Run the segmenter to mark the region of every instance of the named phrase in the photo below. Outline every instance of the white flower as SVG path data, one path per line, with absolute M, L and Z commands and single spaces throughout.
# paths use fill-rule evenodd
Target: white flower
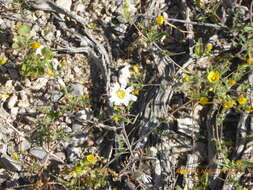
M 35 54 L 37 55 L 41 55 L 42 57 L 42 50 L 46 47 L 42 45 L 40 47 L 36 49 Z
M 124 6 L 124 8 L 128 8 L 127 9 L 130 14 L 134 14 L 135 13 L 137 9 L 136 9 L 134 4 L 132 0 L 125 0 L 123 3 L 122 8 L 122 10 Z M 122 11 L 123 13 L 123 10 Z
M 137 97 L 132 94 L 131 94 L 133 90 L 133 87 L 124 88 L 126 87 L 124 86 L 120 86 L 120 84 L 119 83 L 115 83 L 111 90 L 110 95 L 111 96 L 109 100 L 116 105 L 119 105 L 124 104 L 126 106 L 128 105 L 130 101 L 136 101 L 137 99 Z
M 131 77 L 130 66 L 131 65 L 127 65 L 121 69 L 119 73 L 119 81 L 121 85 L 121 86 L 126 87 L 130 77 Z

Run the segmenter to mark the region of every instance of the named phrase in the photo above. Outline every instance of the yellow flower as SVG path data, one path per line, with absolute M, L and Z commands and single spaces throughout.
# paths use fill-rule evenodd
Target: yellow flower
M 155 22 L 156 20 L 156 24 L 161 25 L 163 24 L 165 20 L 164 17 L 165 16 L 160 16 L 156 17 L 156 18 Z
M 38 42 L 33 42 L 32 44 L 32 48 L 36 49 L 40 48 L 42 44 Z
M 132 70 L 136 73 L 139 73 L 139 69 L 137 65 L 133 65 L 135 66 L 132 66 Z
M 239 167 L 243 164 L 239 161 L 236 161 L 235 164 L 238 168 Z
M 211 51 L 213 49 L 213 45 L 210 43 L 209 42 L 206 46 L 207 51 Z
M 247 111 L 245 112 L 250 112 L 248 113 L 253 112 L 253 107 L 251 106 L 246 106 L 245 110 Z
M 208 75 L 207 79 L 208 79 L 209 82 L 213 83 L 219 80 L 220 78 L 220 73 L 216 71 L 211 71 Z
M 244 186 L 242 190 L 249 190 L 249 189 L 245 187 Z
M 139 95 L 139 89 L 134 88 L 136 89 L 133 90 L 133 94 L 138 95 Z
M 237 100 L 239 104 L 243 105 L 241 104 L 247 104 L 247 98 L 246 98 L 242 96 L 240 96 Z
M 48 70 L 47 73 L 48 75 L 53 76 L 54 74 L 55 73 L 51 70 Z
M 190 79 L 191 78 L 187 75 L 185 75 L 182 80 L 184 81 L 182 82 L 188 82 Z
M 252 64 L 253 62 L 253 58 L 252 57 L 248 57 L 247 60 L 247 64 Z
M 119 120 L 118 116 L 114 116 L 112 119 L 113 121 L 118 122 Z
M 80 172 L 82 171 L 82 168 L 77 166 L 76 168 L 75 166 L 75 172 L 79 173 Z
M 94 164 L 96 163 L 96 159 L 94 155 L 93 154 L 89 154 L 89 156 L 88 154 L 86 158 L 89 163 Z
M 4 55 L 4 57 L 0 58 L 0 65 L 4 65 L 7 61 L 7 59 Z
M 1 100 L 2 99 L 4 101 L 10 97 L 10 95 L 6 93 L 2 94 Z
M 10 156 L 12 156 L 12 158 L 17 159 L 15 160 L 19 159 L 19 155 L 16 153 L 14 153 Z
M 238 82 L 235 80 L 230 80 L 229 83 L 230 85 L 234 85 Z
M 201 97 L 199 101 L 200 104 L 202 105 L 206 105 L 208 102 L 208 98 L 204 97 Z
M 234 100 L 230 100 L 232 101 L 226 101 L 223 105 L 224 109 L 229 109 L 233 107 L 236 103 Z

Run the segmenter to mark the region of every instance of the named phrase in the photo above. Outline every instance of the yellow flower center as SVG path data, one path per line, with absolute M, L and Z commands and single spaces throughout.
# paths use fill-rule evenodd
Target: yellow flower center
M 229 83 L 231 85 L 235 85 L 237 83 L 236 80 L 230 80 Z
M 133 94 L 138 95 L 139 93 L 139 89 L 134 89 L 133 92 Z
M 116 91 L 116 96 L 120 99 L 124 99 L 126 96 L 126 92 L 124 90 L 120 89 Z
M 236 104 L 234 100 L 230 100 L 232 101 L 226 101 L 223 105 L 224 109 L 230 109 L 231 108 Z
M 189 82 L 190 78 L 187 74 L 186 76 L 183 77 L 183 82 Z
M 135 73 L 139 73 L 139 69 L 137 65 L 133 65 L 135 66 L 132 66 L 132 68 Z
M 118 116 L 114 116 L 113 119 L 113 121 L 118 122 L 119 120 Z
M 208 75 L 207 80 L 208 78 L 208 81 L 212 83 L 218 81 L 220 78 L 220 73 L 216 71 L 211 71 Z
M 7 58 L 6 57 L 2 57 L 1 59 L 0 57 L 0 64 L 2 65 L 6 63 L 7 62 Z
M 201 97 L 199 101 L 200 104 L 204 105 L 208 103 L 208 98 L 204 97 Z
M 79 173 L 80 172 L 82 171 L 82 168 L 80 167 L 75 167 L 75 171 Z
M 96 159 L 94 155 L 93 154 L 89 154 L 89 156 L 88 154 L 86 158 L 89 163 L 94 164 L 96 163 Z
M 161 25 L 164 23 L 164 16 L 160 16 L 156 17 L 156 24 Z
M 249 57 L 248 59 L 247 57 L 247 62 L 248 64 L 252 64 L 253 62 L 253 58 Z
M 41 47 L 41 43 L 37 42 L 33 42 L 35 43 L 32 43 L 32 48 L 36 49 L 40 47 Z
M 213 45 L 211 44 L 207 44 L 206 47 L 207 51 L 211 51 L 213 49 Z
M 237 99 L 237 100 L 239 104 L 247 104 L 247 98 L 246 98 L 242 96 Z

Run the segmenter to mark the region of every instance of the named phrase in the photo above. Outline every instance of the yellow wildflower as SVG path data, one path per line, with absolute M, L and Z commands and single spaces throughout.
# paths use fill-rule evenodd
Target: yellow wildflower
M 208 79 L 209 82 L 213 83 L 219 80 L 220 78 L 220 73 L 216 71 L 211 71 L 208 75 L 207 79 Z
M 239 167 L 243 164 L 239 161 L 236 161 L 235 164 L 238 168 Z
M 136 89 L 133 90 L 133 94 L 138 95 L 139 95 L 139 89 L 134 88 Z
M 253 58 L 252 57 L 248 57 L 247 60 L 247 64 L 252 64 L 253 62 Z
M 202 105 L 206 105 L 208 102 L 208 98 L 204 97 L 201 97 L 199 101 L 200 104 Z
M 235 80 L 230 80 L 229 83 L 230 85 L 234 85 L 238 82 Z
M 113 121 L 118 122 L 119 121 L 119 117 L 118 116 L 114 116 L 112 119 Z
M 156 20 L 156 24 L 161 25 L 163 24 L 165 20 L 164 17 L 165 16 L 160 16 L 156 17 L 156 18 L 155 22 Z
M 247 113 L 248 112 L 250 112 L 248 113 L 253 112 L 253 107 L 248 105 L 248 107 L 247 105 L 245 109 Z
M 2 94 L 1 100 L 2 99 L 4 101 L 10 97 L 10 95 L 6 93 Z
M 184 81 L 182 82 L 188 82 L 190 79 L 191 78 L 187 75 L 185 75 L 182 80 Z
M 139 69 L 137 65 L 133 65 L 135 66 L 132 66 L 132 70 L 136 73 L 139 73 Z
M 33 42 L 32 44 L 32 48 L 36 49 L 40 48 L 42 44 L 39 42 Z
M 242 190 L 249 190 L 249 189 L 245 187 L 244 186 Z
M 243 105 L 241 104 L 247 104 L 247 98 L 246 98 L 242 96 L 240 96 L 237 100 L 239 104 Z
M 48 70 L 47 73 L 48 75 L 53 76 L 54 74 L 55 73 L 51 70 Z
M 10 156 L 12 156 L 12 158 L 17 159 L 15 160 L 19 159 L 19 155 L 16 153 L 14 153 Z
M 207 51 L 211 51 L 213 49 L 213 45 L 210 43 L 209 42 L 206 46 Z
M 224 109 L 229 109 L 233 107 L 236 103 L 234 100 L 230 100 L 232 101 L 226 101 L 223 105 Z
M 89 154 L 89 156 L 88 154 L 86 158 L 89 163 L 94 164 L 96 163 L 96 159 L 94 155 L 93 154 Z
M 77 166 L 76 168 L 75 166 L 75 172 L 79 173 L 80 172 L 82 171 L 82 168 Z
M 7 61 L 7 59 L 4 55 L 4 57 L 0 58 L 0 65 L 4 65 Z

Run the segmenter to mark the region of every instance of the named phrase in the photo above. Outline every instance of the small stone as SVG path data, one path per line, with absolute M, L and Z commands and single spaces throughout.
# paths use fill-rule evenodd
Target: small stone
M 86 7 L 85 6 L 83 3 L 79 3 L 76 7 L 76 12 L 85 12 Z
M 30 154 L 35 157 L 41 160 L 42 160 L 46 157 L 48 153 L 41 147 L 35 147 L 30 149 Z
M 12 109 L 17 102 L 17 98 L 18 99 L 16 95 L 12 95 L 14 96 L 11 96 L 11 98 L 9 98 L 7 105 L 8 109 Z
M 21 168 L 21 163 L 16 160 L 13 159 L 9 156 L 5 154 L 3 154 L 0 159 L 0 167 L 4 168 L 11 171 L 20 171 L 22 167 Z
M 67 158 L 70 162 L 74 162 L 78 161 L 81 155 L 82 150 L 81 147 L 69 147 L 67 150 Z
M 80 131 L 82 129 L 82 125 L 75 123 L 72 125 L 72 130 L 75 132 Z
M 31 144 L 30 143 L 27 139 L 23 138 L 19 144 L 18 147 L 17 147 L 20 152 L 24 152 L 31 148 Z
M 56 156 L 60 158 L 60 159 L 64 161 L 65 159 L 66 161 L 66 157 L 65 153 L 61 152 L 58 152 L 54 154 L 56 155 Z
M 56 91 L 52 94 L 51 99 L 53 102 L 58 102 L 64 95 L 64 93 L 62 92 Z
M 10 113 L 11 111 L 11 116 L 15 117 L 18 113 L 19 111 L 19 107 L 15 107 L 11 108 L 11 109 Z
M 69 11 L 70 11 L 72 3 L 72 0 L 57 0 L 56 3 L 58 6 L 66 9 Z
M 80 121 L 84 121 L 88 119 L 89 115 L 88 117 L 88 111 L 86 110 L 81 110 L 77 112 L 76 115 L 76 119 Z
M 48 79 L 46 78 L 38 78 L 33 84 L 31 88 L 34 90 L 39 90 L 44 87 L 45 87 L 48 81 Z
M 84 86 L 80 84 L 72 84 L 69 89 L 69 92 L 74 96 L 83 96 L 84 94 Z

